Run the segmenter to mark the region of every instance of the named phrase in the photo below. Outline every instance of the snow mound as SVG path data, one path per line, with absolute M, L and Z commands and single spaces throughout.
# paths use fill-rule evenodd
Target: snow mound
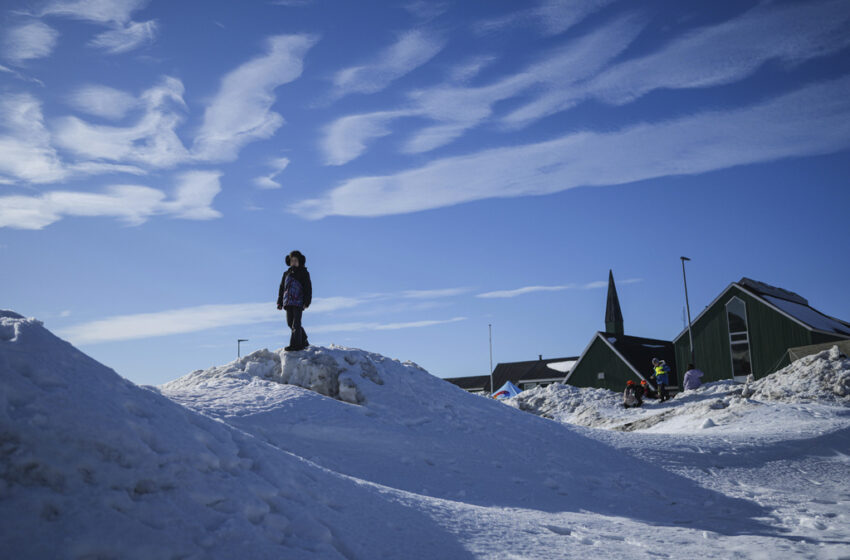
M 728 498 L 586 436 L 581 431 L 469 394 L 414 365 L 356 349 L 320 348 L 289 354 L 261 350 L 225 366 L 197 371 L 160 388 L 140 388 L 51 334 L 38 321 L 7 315 L 0 320 L 0 432 L 0 548 L 8 558 L 473 558 L 496 558 L 516 542 L 516 515 L 525 516 L 520 533 L 533 535 L 532 557 L 557 557 L 565 543 L 547 535 L 587 534 L 592 525 L 627 522 L 636 526 L 723 531 L 730 516 L 756 527 L 765 511 L 737 498 Z M 542 522 L 557 529 L 538 530 Z
M 412 362 L 401 362 L 360 350 L 333 346 L 329 348 L 313 347 L 297 352 L 259 350 L 222 366 L 216 366 L 206 370 L 198 370 L 160 387 L 164 392 L 173 394 L 195 389 L 213 387 L 229 380 L 265 381 L 297 386 L 340 401 L 360 405 L 366 403 L 366 395 L 372 393 L 373 386 L 384 386 L 384 381 L 378 369 L 390 369 L 395 375 L 408 376 L 413 372 L 420 376 L 434 377 Z
M 707 383 L 696 389 L 681 392 L 664 404 L 648 398 L 639 409 L 623 409 L 621 394 L 604 389 L 582 388 L 559 384 L 534 388 L 504 402 L 513 407 L 564 423 L 622 431 L 695 432 L 706 428 L 722 426 L 738 430 L 752 414 L 761 414 L 756 409 L 776 403 L 793 403 L 810 402 L 826 406 L 850 404 L 850 359 L 842 355 L 837 346 L 829 350 L 800 359 L 783 369 L 756 381 L 749 381 L 743 385 L 732 380 Z M 793 412 L 777 410 L 772 413 L 781 416 Z M 772 424 L 778 431 L 782 424 L 777 422 Z
M 0 551 L 8 558 L 357 558 L 406 557 L 421 558 L 458 556 L 458 547 L 426 516 L 347 477 L 338 475 L 231 426 L 184 408 L 152 389 L 138 387 L 51 334 L 37 321 L 6 312 L 0 317 L 0 378 Z M 246 361 L 243 375 L 273 372 L 274 356 Z M 363 539 L 390 518 L 400 525 L 418 530 L 397 530 L 381 538 Z
M 850 404 L 850 359 L 842 354 L 836 345 L 830 349 L 799 359 L 783 369 L 754 382 L 749 383 L 746 392 L 751 399 L 787 402 L 804 402 L 819 401 Z
M 547 418 L 579 425 L 595 427 L 605 424 L 610 417 L 610 412 L 622 406 L 622 395 L 606 389 L 596 388 L 581 388 L 569 385 L 555 383 L 544 387 L 537 387 L 522 392 L 515 397 L 502 401 L 510 406 Z

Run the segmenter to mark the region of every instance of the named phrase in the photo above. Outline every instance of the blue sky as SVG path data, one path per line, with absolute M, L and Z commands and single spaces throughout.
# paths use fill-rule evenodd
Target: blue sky
M 369 2 L 286 0 L 263 2 L 174 2 L 127 0 L 50 0 L 4 3 L 0 31 L 0 306 L 43 320 L 46 326 L 135 382 L 153 384 L 235 358 L 236 338 L 248 338 L 242 350 L 284 347 L 288 332 L 274 305 L 285 253 L 297 248 L 307 255 L 316 300 L 303 319 L 312 343 L 350 345 L 418 363 L 439 377 L 482 374 L 488 371 L 488 324 L 492 324 L 495 362 L 577 355 L 604 324 L 605 280 L 613 268 L 628 334 L 670 339 L 684 327 L 680 255 L 688 255 L 691 307 L 695 315 L 728 284 L 745 275 L 798 292 L 825 313 L 850 319 L 847 209 L 850 205 L 850 3 L 839 1 L 716 2 L 581 0 L 522 2 Z

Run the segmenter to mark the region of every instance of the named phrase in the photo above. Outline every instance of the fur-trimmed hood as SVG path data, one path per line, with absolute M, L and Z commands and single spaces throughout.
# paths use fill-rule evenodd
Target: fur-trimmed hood
M 299 250 L 293 250 L 290 254 L 286 255 L 285 260 L 285 264 L 290 267 L 290 260 L 293 256 L 298 258 L 301 267 L 306 267 L 306 258 Z

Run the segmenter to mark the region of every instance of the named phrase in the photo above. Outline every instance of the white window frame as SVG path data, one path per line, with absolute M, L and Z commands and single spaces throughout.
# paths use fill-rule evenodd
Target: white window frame
M 741 344 L 746 342 L 747 346 L 747 351 L 751 372 L 752 374 L 753 366 L 751 351 L 751 344 L 749 336 L 749 321 L 746 301 L 736 296 L 734 296 L 728 300 L 724 306 L 727 322 L 728 344 L 730 352 L 730 371 L 734 380 L 742 382 L 746 380 L 748 376 L 735 376 L 734 359 L 732 349 L 733 344 Z M 746 331 L 732 333 L 729 322 L 729 314 L 728 307 L 734 300 L 738 300 L 743 305 L 744 313 L 744 318 L 746 325 Z M 743 333 L 746 337 L 745 340 L 740 340 L 732 341 L 733 334 L 739 335 Z

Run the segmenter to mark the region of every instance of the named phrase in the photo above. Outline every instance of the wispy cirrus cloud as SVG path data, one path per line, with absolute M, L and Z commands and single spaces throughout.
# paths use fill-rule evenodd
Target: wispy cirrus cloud
M 617 0 L 542 0 L 532 7 L 528 8 L 499 17 L 480 20 L 473 25 L 473 30 L 479 34 L 487 34 L 502 31 L 506 28 L 521 25 L 532 25 L 536 27 L 545 35 L 557 35 L 569 29 L 594 13 L 615 2 Z
M 0 136 L 0 176 L 5 175 L 30 182 L 43 183 L 60 180 L 68 176 L 68 172 L 51 143 L 50 133 L 46 128 L 40 102 L 31 94 L 0 95 L 0 128 L 3 132 Z
M 391 133 L 390 122 L 403 117 L 421 117 L 437 122 L 416 132 L 401 145 L 402 153 L 423 153 L 452 142 L 467 131 L 492 118 L 495 104 L 534 89 L 559 89 L 584 80 L 598 72 L 632 43 L 644 26 L 644 18 L 631 14 L 625 14 L 563 46 L 551 50 L 518 73 L 507 76 L 490 84 L 473 87 L 455 83 L 410 92 L 408 105 L 399 109 L 346 116 L 336 120 L 325 129 L 322 145 L 328 165 L 339 165 L 355 159 L 365 152 L 370 141 Z M 489 59 L 481 59 L 475 65 L 489 64 Z
M 102 24 L 113 23 L 123 24 L 131 20 L 132 13 L 142 8 L 147 4 L 149 0 L 53 0 L 46 3 L 38 14 L 42 16 L 60 16 L 89 21 Z
M 190 160 L 190 155 L 176 132 L 177 127 L 183 122 L 186 105 L 183 99 L 184 89 L 182 82 L 175 78 L 166 76 L 155 86 L 143 92 L 138 101 L 144 109 L 144 113 L 136 123 L 130 126 L 93 125 L 77 117 L 65 117 L 57 120 L 54 130 L 55 141 L 58 146 L 82 158 L 140 164 L 156 168 L 167 168 Z
M 321 145 L 326 165 L 342 165 L 358 157 L 367 150 L 368 144 L 371 141 L 391 133 L 388 123 L 400 117 L 410 115 L 410 111 L 384 111 L 380 112 L 346 116 L 336 120 L 325 129 Z
M 378 216 L 419 211 L 489 198 L 548 194 L 580 186 L 616 185 L 672 175 L 698 174 L 720 169 L 787 158 L 830 153 L 850 148 L 850 77 L 815 84 L 752 106 L 726 111 L 708 111 L 664 122 L 641 124 L 609 132 L 580 132 L 543 142 L 486 150 L 471 154 L 438 159 L 426 165 L 389 175 L 350 178 L 320 198 L 305 200 L 292 206 L 291 211 L 311 219 L 334 215 L 357 216 Z M 618 154 L 617 165 L 611 165 L 611 154 Z
M 78 324 L 59 330 L 58 334 L 77 344 L 90 344 L 115 341 L 140 339 L 202 331 L 220 327 L 282 321 L 281 312 L 275 309 L 274 302 L 257 303 L 204 305 L 156 312 L 114 316 Z M 346 298 L 317 298 L 310 308 L 312 312 L 328 312 L 357 305 L 359 301 Z
M 114 54 L 118 54 L 133 50 L 147 43 L 153 42 L 156 36 L 158 27 L 157 22 L 153 20 L 142 22 L 132 22 L 98 34 L 90 41 L 89 45 L 105 50 L 110 53 Z
M 611 65 L 644 29 L 646 19 L 636 14 L 627 13 L 613 18 L 582 36 L 555 49 L 518 72 L 486 85 L 470 87 L 451 83 L 411 92 L 406 107 L 344 117 L 326 127 L 324 143 L 327 162 L 345 163 L 363 154 L 372 140 L 392 133 L 391 122 L 395 119 L 414 116 L 436 121 L 414 133 L 400 145 L 400 152 L 411 154 L 426 152 L 453 142 L 468 130 L 490 120 L 507 129 L 521 128 L 555 113 L 571 109 L 587 98 L 620 106 L 658 89 L 704 88 L 735 82 L 750 76 L 766 63 L 776 61 L 790 65 L 835 53 L 850 46 L 850 11 L 843 0 L 822 0 L 815 2 L 784 4 L 764 3 L 728 21 L 688 31 L 647 55 Z M 502 101 L 530 94 L 531 99 L 503 115 L 495 115 L 495 105 Z M 572 14 L 570 10 L 558 10 L 559 1 L 547 4 L 553 13 Z M 590 11 L 600 8 L 593 2 L 579 3 Z M 356 129 L 350 140 L 345 135 L 352 128 Z
M 303 58 L 318 39 L 315 35 L 277 35 L 266 40 L 266 53 L 249 61 L 224 76 L 218 91 L 206 109 L 200 130 L 194 142 L 193 150 L 195 157 L 206 160 L 232 160 L 246 143 L 271 137 L 284 122 L 283 116 L 270 110 L 276 99 L 273 91 L 280 86 L 296 79 L 302 74 Z
M 33 196 L 17 195 L 0 197 L 0 227 L 38 230 L 67 217 L 110 217 L 117 218 L 131 225 L 138 225 L 155 215 L 165 215 L 177 218 L 199 220 L 212 219 L 221 215 L 210 206 L 220 190 L 219 173 L 214 171 L 191 171 L 180 174 L 177 178 L 177 186 L 172 197 L 168 198 L 165 192 L 150 187 L 137 185 L 114 185 L 99 193 L 72 191 L 52 191 Z
M 290 163 L 289 159 L 285 157 L 280 157 L 278 158 L 274 158 L 267 163 L 274 170 L 271 174 L 255 178 L 254 181 L 255 186 L 262 189 L 274 189 L 281 188 L 281 184 L 275 180 L 279 174 L 283 172 L 287 168 Z
M 576 286 L 572 285 L 557 285 L 555 286 L 528 286 L 510 290 L 503 290 L 487 292 L 475 295 L 479 298 L 511 298 L 531 293 L 540 292 L 551 292 L 562 291 L 572 289 Z
M 101 85 L 92 84 L 75 89 L 68 97 L 68 103 L 78 111 L 108 119 L 119 119 L 123 117 L 132 109 L 140 106 L 140 101 L 134 96 L 124 91 Z
M 361 65 L 349 67 L 337 72 L 333 79 L 335 96 L 340 97 L 354 93 L 374 93 L 385 88 L 394 81 L 428 62 L 442 50 L 446 42 L 443 38 L 423 30 L 416 29 L 402 33 L 394 43 L 382 51 L 374 60 Z
M 3 53 L 4 57 L 14 64 L 20 64 L 28 60 L 42 58 L 50 55 L 56 45 L 59 32 L 45 23 L 36 20 L 15 27 L 7 32 L 3 44 L 4 49 Z
M 109 30 L 98 34 L 89 42 L 91 46 L 102 49 L 112 54 L 118 54 L 130 51 L 154 40 L 157 29 L 157 22 L 153 20 L 138 22 L 132 20 L 132 14 L 146 6 L 148 0 L 51 0 L 35 15 L 73 18 L 107 26 Z
M 146 313 L 122 315 L 76 324 L 60 330 L 59 334 L 77 344 L 90 344 L 114 341 L 140 339 L 194 332 L 228 326 L 282 321 L 281 313 L 271 302 L 205 305 Z M 314 299 L 309 309 L 309 313 L 322 314 L 355 308 L 378 299 L 394 298 L 411 298 L 415 299 L 451 297 L 460 293 L 459 289 L 440 289 L 436 290 L 410 290 L 393 294 L 376 294 L 353 297 L 338 296 Z M 391 330 L 420 327 L 463 320 L 457 317 L 447 321 L 439 320 L 383 323 L 369 322 L 356 322 L 310 327 L 310 333 L 326 332 L 372 330 Z
M 441 320 L 427 320 L 404 322 L 381 323 L 379 322 L 354 322 L 319 325 L 310 327 L 310 333 L 348 332 L 397 330 L 413 328 L 420 328 L 466 321 L 467 317 L 453 317 L 453 318 Z
M 425 290 L 407 290 L 400 293 L 400 297 L 411 299 L 428 299 L 452 297 L 462 295 L 473 290 L 467 287 L 458 287 L 456 288 L 433 289 Z
M 516 109 L 502 119 L 509 126 L 523 126 L 547 116 L 570 108 L 589 98 L 616 105 L 628 103 L 652 91 L 664 88 L 673 89 L 703 88 L 736 82 L 752 74 L 766 63 L 772 61 L 793 64 L 834 53 L 850 46 L 850 11 L 843 0 L 783 4 L 763 3 L 740 16 L 722 23 L 693 30 L 669 42 L 653 53 L 616 64 L 587 81 L 545 91 L 530 102 Z
M 23 182 L 40 184 L 56 182 L 75 176 L 117 172 L 133 174 L 143 174 L 142 170 L 136 166 L 98 161 L 82 161 L 67 163 L 62 160 L 52 142 L 52 137 L 45 124 L 40 102 L 30 94 L 0 95 L 0 182 L 7 183 Z
M 608 287 L 608 280 L 600 280 L 582 284 L 576 284 L 574 283 L 562 285 L 548 286 L 529 286 L 508 290 L 500 290 L 487 292 L 475 295 L 478 298 L 490 299 L 499 298 L 512 298 L 532 293 L 541 292 L 553 292 L 569 290 L 587 290 Z M 630 278 L 618 282 L 618 284 L 625 285 L 641 282 L 643 279 L 635 278 Z

